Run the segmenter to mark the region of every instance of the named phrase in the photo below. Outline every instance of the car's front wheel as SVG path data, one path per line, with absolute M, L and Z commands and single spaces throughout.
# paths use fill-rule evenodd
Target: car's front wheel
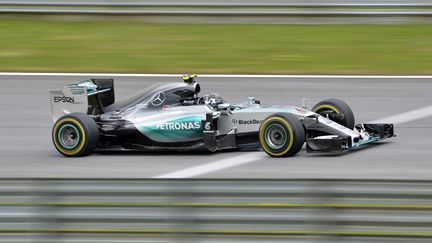
M 321 115 L 325 117 L 350 129 L 353 129 L 355 124 L 355 118 L 353 112 L 347 103 L 339 99 L 334 98 L 330 98 L 322 101 L 316 104 L 312 109 L 312 111 Z
M 62 117 L 56 121 L 52 131 L 52 139 L 55 147 L 59 152 L 65 156 L 71 157 L 75 157 L 84 156 L 89 154 L 93 152 L 97 146 L 99 141 L 99 134 L 98 127 L 96 123 L 92 118 L 85 114 L 81 113 L 72 113 Z
M 272 115 L 266 118 L 262 123 L 259 130 L 259 138 L 262 149 L 268 154 L 273 157 L 285 157 L 294 156 L 302 147 L 305 141 L 305 130 L 302 124 L 299 119 L 295 116 L 291 114 L 286 114 L 282 113 Z

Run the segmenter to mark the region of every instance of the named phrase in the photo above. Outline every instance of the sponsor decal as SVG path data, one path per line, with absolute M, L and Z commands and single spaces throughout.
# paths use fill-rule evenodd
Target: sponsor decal
M 165 97 L 166 97 L 164 92 L 157 92 L 159 93 L 155 94 L 151 102 L 152 105 L 155 106 L 159 106 L 164 103 L 165 99 Z
M 200 129 L 201 127 L 201 123 L 198 121 L 194 121 L 196 122 L 168 122 L 156 124 L 156 128 L 160 130 L 171 130 L 176 131 L 187 130 L 191 130 Z
M 54 102 L 57 103 L 61 102 L 64 103 L 75 103 L 74 97 L 60 96 L 55 96 L 54 98 Z
M 183 105 L 194 105 L 195 104 L 195 100 L 193 99 L 186 99 L 188 100 L 183 100 Z
M 168 111 L 169 109 L 169 105 L 165 105 L 162 107 L 162 111 Z
M 232 123 L 234 124 L 245 125 L 249 125 L 260 124 L 264 121 L 263 120 L 253 119 L 249 119 L 245 120 L 241 119 L 232 119 Z

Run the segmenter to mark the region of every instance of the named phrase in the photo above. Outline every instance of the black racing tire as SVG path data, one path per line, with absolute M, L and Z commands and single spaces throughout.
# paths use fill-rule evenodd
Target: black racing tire
M 295 116 L 291 114 L 282 113 L 278 113 L 268 116 L 262 123 L 259 130 L 259 138 L 262 149 L 269 155 L 273 157 L 288 157 L 293 156 L 299 152 L 303 145 L 305 141 L 305 130 L 300 120 Z
M 93 152 L 96 148 L 99 142 L 99 132 L 98 127 L 96 123 L 92 118 L 87 115 L 83 113 L 73 113 L 63 116 L 55 122 L 52 132 L 52 138 L 54 145 L 58 152 L 65 156 L 70 157 L 78 157 L 87 155 Z
M 321 115 L 327 117 L 331 120 L 340 124 L 350 129 L 354 129 L 355 123 L 355 118 L 353 112 L 347 103 L 339 99 L 335 98 L 331 98 L 322 101 L 316 104 L 312 109 L 312 111 Z

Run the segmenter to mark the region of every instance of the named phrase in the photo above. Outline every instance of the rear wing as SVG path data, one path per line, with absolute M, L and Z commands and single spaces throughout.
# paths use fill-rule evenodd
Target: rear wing
M 49 91 L 50 95 L 51 115 L 54 122 L 64 115 L 75 112 L 79 112 L 91 115 L 98 115 L 104 113 L 104 108 L 114 103 L 115 99 L 114 92 L 114 79 L 92 79 L 83 81 L 76 84 L 65 85 L 62 91 Z

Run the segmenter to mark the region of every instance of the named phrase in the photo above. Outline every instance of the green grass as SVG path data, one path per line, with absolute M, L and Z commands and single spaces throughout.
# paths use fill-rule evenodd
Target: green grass
M 251 73 L 298 74 L 432 74 L 432 25 L 425 24 L 403 25 L 283 25 L 223 24 L 170 24 L 149 23 L 122 18 L 102 19 L 82 19 L 44 18 L 21 16 L 0 18 L 0 71 L 94 72 L 182 73 Z

